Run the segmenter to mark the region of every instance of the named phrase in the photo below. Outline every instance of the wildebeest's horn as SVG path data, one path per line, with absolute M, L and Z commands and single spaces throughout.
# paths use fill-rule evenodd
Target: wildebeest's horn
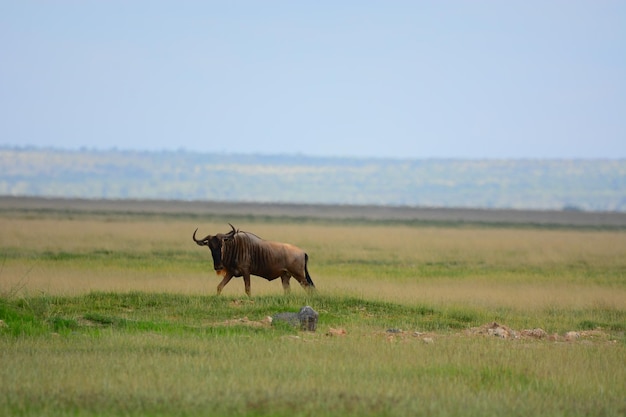
M 200 240 L 196 239 L 196 233 L 198 229 L 196 229 L 193 234 L 193 240 L 197 243 L 202 243 L 210 236 L 205 237 L 205 238 Z
M 228 223 L 230 226 L 232 230 L 232 233 L 237 233 L 236 229 L 234 227 L 231 223 Z

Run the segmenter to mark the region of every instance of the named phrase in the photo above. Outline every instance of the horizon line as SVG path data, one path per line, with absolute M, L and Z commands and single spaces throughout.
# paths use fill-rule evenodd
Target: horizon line
M 73 147 L 30 145 L 20 145 L 0 144 L 0 150 L 25 151 L 46 151 L 68 153 L 100 153 L 175 154 L 219 155 L 233 157 L 239 156 L 252 157 L 292 157 L 314 159 L 335 159 L 393 161 L 439 160 L 444 161 L 604 161 L 615 161 L 626 160 L 626 156 L 604 157 L 591 157 L 573 156 L 555 157 L 523 156 L 496 157 L 492 156 L 477 157 L 469 156 L 423 156 L 419 157 L 381 156 L 335 155 L 321 155 L 301 153 L 300 152 L 292 153 L 234 152 L 221 150 L 207 151 L 189 149 L 182 147 L 175 149 L 151 149 L 121 148 L 114 146 L 107 148 L 82 146 L 78 147 Z

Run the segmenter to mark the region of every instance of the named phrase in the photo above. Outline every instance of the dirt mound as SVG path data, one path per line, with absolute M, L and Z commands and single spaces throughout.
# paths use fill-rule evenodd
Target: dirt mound
M 507 340 L 542 340 L 556 342 L 574 342 L 578 341 L 586 343 L 603 342 L 616 342 L 613 337 L 602 329 L 575 331 L 569 331 L 562 334 L 554 333 L 550 334 L 541 328 L 515 330 L 506 325 L 495 322 L 491 322 L 478 327 L 473 327 L 462 332 L 452 334 L 470 337 L 482 336 L 487 337 L 495 337 Z M 384 331 L 375 331 L 374 335 L 383 337 L 389 342 L 400 341 L 418 340 L 427 344 L 434 344 L 436 339 L 451 335 L 445 333 L 410 331 L 395 328 L 391 328 Z M 242 325 L 256 327 L 271 327 L 273 319 L 269 316 L 261 320 L 250 320 L 246 317 L 228 320 L 215 324 L 229 326 Z M 347 336 L 350 332 L 343 328 L 331 328 L 323 334 L 327 336 Z
M 491 322 L 478 327 L 474 327 L 459 333 L 450 334 L 429 332 L 425 333 L 417 331 L 407 331 L 393 328 L 382 331 L 375 332 L 376 335 L 382 336 L 388 341 L 401 341 L 418 340 L 428 344 L 432 344 L 441 337 L 456 336 L 477 337 L 475 336 L 495 337 L 508 340 L 542 340 L 556 342 L 571 342 L 580 341 L 584 343 L 605 342 L 616 342 L 610 334 L 600 329 L 577 331 L 569 331 L 563 334 L 555 333 L 551 334 L 540 328 L 517 330 L 513 329 L 506 325 L 495 322 Z
M 540 328 L 519 330 L 515 330 L 505 325 L 493 322 L 481 326 L 472 328 L 465 332 L 469 335 L 476 335 L 493 336 L 505 339 L 543 339 L 551 341 L 557 341 L 570 342 L 578 340 L 597 341 L 608 341 L 612 339 L 609 334 L 600 329 L 580 331 L 569 331 L 561 335 L 557 333 L 549 334 L 544 330 Z

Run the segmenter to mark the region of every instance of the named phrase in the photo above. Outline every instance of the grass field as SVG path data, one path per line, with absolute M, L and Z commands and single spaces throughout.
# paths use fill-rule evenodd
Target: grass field
M 399 222 L 259 219 L 137 214 L 122 213 L 10 210 L 0 213 L 0 393 L 0 414 L 9 416 L 60 415 L 92 416 L 99 415 L 290 415 L 330 416 L 335 415 L 470 415 L 569 416 L 626 414 L 626 335 L 626 232 L 622 229 L 420 225 Z M 318 292 L 309 296 L 292 280 L 292 295 L 283 297 L 280 282 L 252 277 L 252 299 L 244 296 L 242 279 L 233 279 L 220 298 L 214 295 L 219 278 L 213 272 L 208 249 L 195 246 L 190 235 L 197 226 L 200 234 L 228 231 L 227 221 L 269 239 L 294 243 L 310 253 L 309 268 Z M 317 333 L 266 323 L 265 318 L 279 312 L 295 311 L 308 303 L 321 314 Z

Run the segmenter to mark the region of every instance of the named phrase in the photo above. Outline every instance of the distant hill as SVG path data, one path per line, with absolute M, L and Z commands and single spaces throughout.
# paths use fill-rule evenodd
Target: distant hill
M 626 160 L 483 160 L 326 158 L 297 155 L 251 155 L 194 153 L 185 151 L 159 152 L 101 151 L 88 150 L 72 151 L 52 149 L 0 147 L 0 195 L 78 198 L 202 200 L 233 202 L 376 205 L 436 207 L 608 211 L 626 211 Z

